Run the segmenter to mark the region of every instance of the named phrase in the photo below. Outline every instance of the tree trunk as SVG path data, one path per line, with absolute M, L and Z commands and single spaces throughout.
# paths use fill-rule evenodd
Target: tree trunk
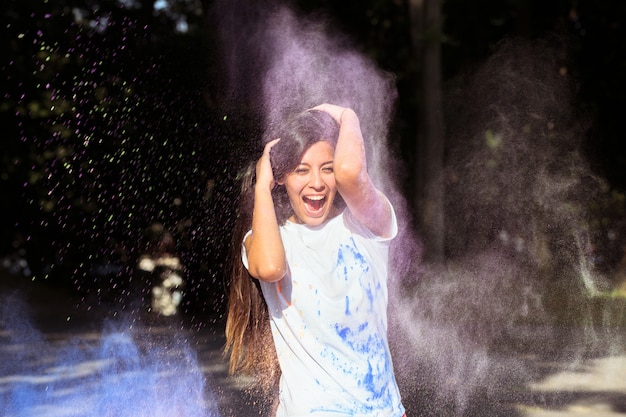
M 444 186 L 443 175 L 444 153 L 444 141 L 441 92 L 441 0 L 409 0 L 411 19 L 411 34 L 414 53 L 418 63 L 418 86 L 417 93 L 418 103 L 417 110 L 418 130 L 416 144 L 417 162 L 414 169 L 416 190 L 415 196 L 416 222 L 423 239 L 425 261 L 440 262 L 444 259 Z

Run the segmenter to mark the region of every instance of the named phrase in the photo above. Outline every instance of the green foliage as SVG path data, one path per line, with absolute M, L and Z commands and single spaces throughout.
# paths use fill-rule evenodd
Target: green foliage
M 137 257 L 154 243 L 145 232 L 152 224 L 161 223 L 173 236 L 189 272 L 189 289 L 202 296 L 223 267 L 235 196 L 231 192 L 238 162 L 240 146 L 247 146 L 245 130 L 252 125 L 234 111 L 228 118 L 206 100 L 214 87 L 207 75 L 215 65 L 208 38 L 201 32 L 203 17 L 199 2 L 170 2 L 170 9 L 154 14 L 142 8 L 151 2 L 134 3 L 134 7 L 123 8 L 116 2 L 57 2 L 17 1 L 4 3 L 1 12 L 9 33 L 0 53 L 0 66 L 7 79 L 4 96 L 0 97 L 0 123 L 3 133 L 0 200 L 5 214 L 0 232 L 0 255 L 17 254 L 28 259 L 34 278 L 52 280 L 92 294 L 129 293 Z M 188 30 L 176 30 L 177 21 L 184 18 Z M 207 299 L 202 304 L 220 305 L 220 299 Z
M 28 256 L 37 277 L 61 277 L 76 287 L 86 286 L 90 268 L 100 262 L 115 262 L 132 267 L 137 254 L 150 246 L 144 232 L 157 223 L 173 233 L 188 269 L 219 282 L 236 198 L 237 175 L 256 145 L 257 121 L 242 110 L 219 107 L 220 70 L 214 26 L 206 21 L 211 0 L 57 0 L 8 0 L 1 3 L 3 41 L 0 45 L 0 65 L 4 78 L 0 107 L 1 148 L 0 157 L 0 208 L 4 214 L 0 222 L 0 255 L 19 252 Z M 540 8 L 525 0 L 471 2 L 451 0 L 442 3 L 444 33 L 436 34 L 443 44 L 444 80 L 453 80 L 465 69 L 481 64 L 506 36 L 541 37 L 556 31 L 570 44 L 571 56 L 561 58 L 564 70 L 579 80 L 578 99 L 583 117 L 592 117 L 598 126 L 586 139 L 586 149 L 598 174 L 608 177 L 610 186 L 593 207 L 592 229 L 605 236 L 611 230 L 622 231 L 626 164 L 623 148 L 624 125 L 620 113 L 624 107 L 625 59 L 624 2 L 585 0 L 572 5 L 560 2 L 542 4 Z M 349 37 L 349 42 L 396 76 L 399 98 L 391 139 L 408 165 L 415 161 L 416 105 L 416 90 L 419 61 L 413 56 L 409 33 L 410 23 L 407 0 L 299 0 L 291 2 L 305 12 L 324 16 Z M 476 136 L 492 167 L 487 173 L 496 182 L 498 168 L 510 164 L 504 157 L 509 141 L 484 125 Z M 508 192 L 496 197 L 492 188 L 483 188 L 492 204 L 510 197 Z M 207 286 L 199 280 L 189 288 Z M 533 135 L 521 126 L 519 134 Z M 522 98 L 531 91 L 519 91 Z

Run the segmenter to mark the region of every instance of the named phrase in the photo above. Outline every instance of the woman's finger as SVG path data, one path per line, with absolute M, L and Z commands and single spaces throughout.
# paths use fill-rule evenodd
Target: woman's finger
M 280 141 L 280 137 L 276 139 L 272 140 L 267 143 L 264 148 L 264 153 L 269 153 L 269 152 L 274 145 Z

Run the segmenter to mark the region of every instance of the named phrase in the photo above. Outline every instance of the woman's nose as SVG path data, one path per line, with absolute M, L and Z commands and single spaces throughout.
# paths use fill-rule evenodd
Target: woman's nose
M 311 176 L 309 182 L 309 186 L 313 188 L 318 190 L 324 187 L 324 183 L 322 179 L 321 173 L 317 171 L 312 171 Z

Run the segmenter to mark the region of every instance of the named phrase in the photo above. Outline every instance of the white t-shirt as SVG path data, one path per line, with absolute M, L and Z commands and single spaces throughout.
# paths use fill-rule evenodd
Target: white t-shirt
M 397 233 L 397 220 L 393 214 L 393 236 L 388 239 L 378 238 L 356 220 L 348 209 L 318 227 L 312 227 L 287 221 L 280 229 L 288 266 L 287 276 L 275 283 L 261 282 L 261 287 L 269 310 L 274 341 L 282 373 L 280 383 L 279 403 L 277 417 L 321 416 L 326 417 L 401 417 L 404 412 L 395 378 L 387 338 L 387 266 L 389 242 Z M 247 268 L 247 258 L 244 249 L 243 260 Z

